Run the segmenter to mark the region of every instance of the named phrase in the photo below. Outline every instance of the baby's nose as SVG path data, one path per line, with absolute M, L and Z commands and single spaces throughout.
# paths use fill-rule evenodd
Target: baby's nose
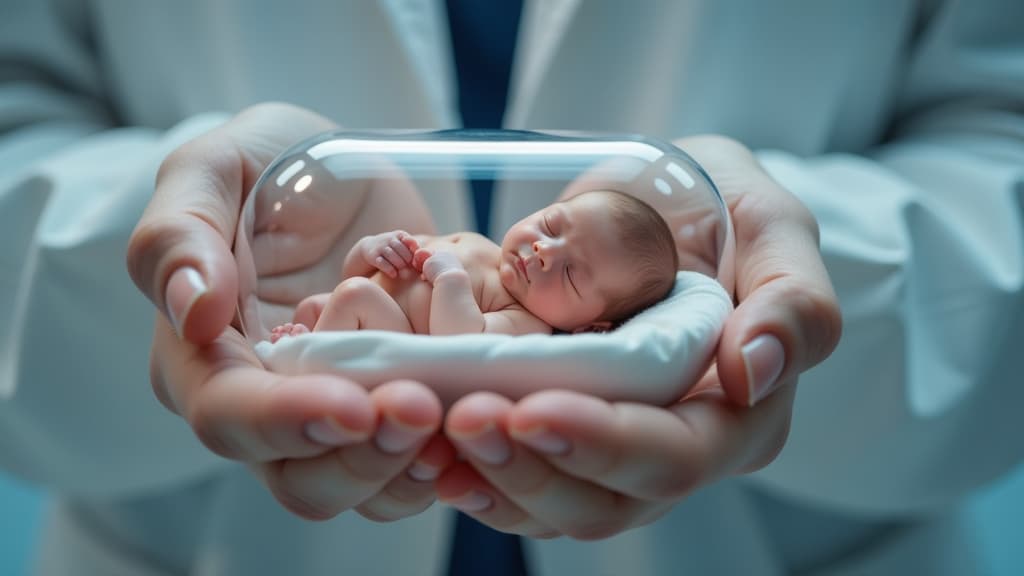
M 554 247 L 551 243 L 542 241 L 534 241 L 532 247 L 534 252 L 539 260 L 542 270 L 548 270 L 553 264 L 556 257 L 556 251 Z

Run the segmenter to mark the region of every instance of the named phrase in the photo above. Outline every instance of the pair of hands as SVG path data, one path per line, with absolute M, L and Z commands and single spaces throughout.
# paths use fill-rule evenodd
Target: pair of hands
M 237 267 L 230 249 L 242 202 L 263 168 L 290 143 L 333 127 L 330 121 L 291 106 L 272 104 L 251 108 L 217 129 L 181 147 L 163 163 L 153 198 L 130 241 L 127 265 L 134 281 L 158 308 L 152 355 L 152 381 L 155 393 L 167 408 L 186 419 L 206 446 L 222 456 L 248 463 L 283 505 L 303 517 L 325 519 L 352 508 L 373 520 L 396 520 L 422 511 L 437 497 L 497 529 L 536 537 L 569 536 L 586 539 L 604 537 L 653 521 L 695 489 L 727 476 L 753 471 L 771 462 L 786 441 L 798 374 L 826 358 L 838 341 L 841 323 L 835 296 L 818 252 L 816 222 L 806 209 L 762 171 L 750 152 L 740 144 L 718 137 L 689 138 L 676 143 L 699 161 L 717 183 L 731 210 L 736 237 L 736 309 L 724 328 L 715 365 L 686 397 L 668 408 L 606 401 L 576 393 L 553 390 L 533 394 L 515 403 L 484 391 L 464 397 L 444 412 L 434 392 L 413 381 L 388 382 L 368 392 L 354 382 L 328 375 L 284 376 L 264 371 L 242 334 L 231 325 L 238 291 Z M 382 220 L 377 229 L 398 227 Z
M 360 241 L 355 248 L 366 264 L 391 278 L 396 279 L 412 270 L 421 275 L 422 279 L 432 284 L 444 273 L 464 270 L 464 266 L 453 253 L 445 251 L 433 251 L 420 247 L 416 238 L 401 229 L 367 237 Z

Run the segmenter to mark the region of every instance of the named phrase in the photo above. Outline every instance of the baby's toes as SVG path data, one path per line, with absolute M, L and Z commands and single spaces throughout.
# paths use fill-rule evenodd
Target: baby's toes
M 286 334 L 285 327 L 284 325 L 279 325 L 272 328 L 270 338 L 271 343 L 277 342 L 280 338 Z

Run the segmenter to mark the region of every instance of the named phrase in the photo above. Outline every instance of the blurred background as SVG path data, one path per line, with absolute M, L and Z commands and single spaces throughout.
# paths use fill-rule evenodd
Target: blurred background
M 1018 576 L 1024 573 L 1024 465 L 1015 472 L 975 495 L 969 504 L 975 527 L 974 534 L 989 560 L 989 576 Z M 35 547 L 36 536 L 41 524 L 41 514 L 46 502 L 46 494 L 0 472 L 0 576 L 18 576 L 27 574 L 32 556 L 38 552 Z

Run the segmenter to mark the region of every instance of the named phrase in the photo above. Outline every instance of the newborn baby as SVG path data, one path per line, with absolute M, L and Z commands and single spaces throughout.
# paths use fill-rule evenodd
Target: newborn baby
M 325 330 L 386 330 L 422 334 L 500 333 L 516 335 L 532 333 L 607 331 L 665 297 L 673 288 L 678 262 L 674 239 L 665 221 L 654 209 L 633 196 L 615 191 L 603 190 L 586 192 L 551 205 L 519 221 L 507 231 L 500 247 L 480 234 L 460 233 L 444 236 L 414 236 L 399 230 L 362 238 L 346 256 L 342 281 L 333 292 L 313 295 L 299 303 L 293 321 L 273 329 L 271 342 L 286 336 Z

